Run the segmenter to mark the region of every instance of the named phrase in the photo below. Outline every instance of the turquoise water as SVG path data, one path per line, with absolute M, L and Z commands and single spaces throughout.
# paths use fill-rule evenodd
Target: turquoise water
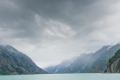
M 84 73 L 86 74 L 48 74 L 34 75 L 2 75 L 0 76 L 0 80 L 120 80 L 120 74 L 88 74 Z

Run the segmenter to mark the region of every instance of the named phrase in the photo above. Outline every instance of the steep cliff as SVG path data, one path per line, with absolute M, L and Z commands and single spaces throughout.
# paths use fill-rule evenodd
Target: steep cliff
M 110 58 L 108 62 L 104 72 L 107 73 L 120 73 L 120 49 L 119 49 L 112 58 Z
M 115 45 L 110 48 L 105 52 L 98 57 L 93 64 L 91 69 L 90 72 L 95 73 L 99 73 L 104 72 L 105 66 L 106 68 L 107 63 L 111 57 L 115 55 L 115 54 L 120 48 L 120 44 L 117 44 Z

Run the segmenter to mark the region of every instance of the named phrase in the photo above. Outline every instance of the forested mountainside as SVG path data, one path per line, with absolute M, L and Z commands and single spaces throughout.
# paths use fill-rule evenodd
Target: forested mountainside
M 113 46 L 108 50 L 98 57 L 95 62 L 94 62 L 90 71 L 90 72 L 99 73 L 104 72 L 105 66 L 106 68 L 107 63 L 111 57 L 115 55 L 115 54 L 120 48 L 120 44 L 117 44 Z
M 47 72 L 40 68 L 26 55 L 20 52 L 11 46 L 9 45 L 0 45 L 0 74 L 43 74 L 47 73 Z
M 110 58 L 108 62 L 104 72 L 107 73 L 120 73 L 120 49 L 119 49 L 112 58 Z
M 71 61 L 71 63 L 68 61 L 64 63 L 67 63 L 63 65 L 62 63 L 56 66 L 51 66 L 46 68 L 45 70 L 49 73 L 99 73 L 104 72 L 105 66 L 106 66 L 108 61 L 115 53 L 119 48 L 120 50 L 120 44 L 117 44 L 113 46 L 104 46 L 100 49 L 94 53 L 87 54 L 83 54 L 79 56 L 73 61 Z

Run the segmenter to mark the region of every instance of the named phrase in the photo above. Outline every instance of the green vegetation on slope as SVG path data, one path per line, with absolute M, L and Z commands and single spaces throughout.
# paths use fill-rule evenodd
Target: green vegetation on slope
M 120 49 L 119 49 L 112 58 L 110 58 L 108 62 L 109 62 L 109 68 L 111 65 L 112 64 L 119 58 L 120 58 Z M 118 69 L 120 69 L 120 65 L 118 65 Z
M 115 54 L 120 48 L 120 44 L 117 44 L 112 47 L 107 51 L 98 57 L 95 62 L 94 62 L 90 71 L 91 72 L 96 73 L 100 72 L 98 73 L 104 72 L 105 66 L 106 68 L 107 63 L 111 57 L 115 55 Z
M 20 52 L 11 46 L 8 45 L 4 46 L 0 45 L 0 75 L 3 74 L 1 75 L 16 74 L 43 74 L 47 73 L 47 72 L 38 67 L 28 56 Z

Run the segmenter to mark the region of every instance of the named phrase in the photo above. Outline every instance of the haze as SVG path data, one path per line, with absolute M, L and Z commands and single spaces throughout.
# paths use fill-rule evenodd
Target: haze
M 1 44 L 6 44 L 11 45 L 20 51 L 24 53 L 30 57 L 37 65 L 43 68 L 44 67 L 57 64 L 64 60 L 77 56 L 83 53 L 87 53 L 94 52 L 98 49 L 105 45 L 113 45 L 120 41 L 120 0 L 0 0 L 0 38 Z

